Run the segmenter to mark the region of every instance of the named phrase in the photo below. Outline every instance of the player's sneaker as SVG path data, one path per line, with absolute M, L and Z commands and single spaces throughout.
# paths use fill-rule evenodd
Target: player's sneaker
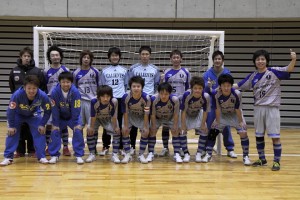
M 25 155 L 26 154 L 17 152 L 14 154 L 14 158 L 26 157 L 25 156 Z
M 0 166 L 5 166 L 9 165 L 13 163 L 13 160 L 9 158 L 4 158 L 4 159 L 0 164 Z
M 273 162 L 272 171 L 279 171 L 280 169 L 280 163 L 278 162 Z
M 233 151 L 228 151 L 227 154 L 228 157 L 233 158 L 237 158 L 237 156 L 235 152 Z
M 164 157 L 169 155 L 169 149 L 165 148 L 161 149 L 163 150 L 157 155 L 160 157 Z
M 212 157 L 208 154 L 207 154 L 202 158 L 202 162 L 206 163 L 209 162 L 210 162 L 211 158 Z
M 253 167 L 262 166 L 268 165 L 267 164 L 267 163 L 266 159 L 259 159 L 253 163 L 252 164 Z
M 142 154 L 138 156 L 138 160 L 143 164 L 147 164 L 148 162 L 144 156 L 143 154 Z
M 58 157 L 56 156 L 52 156 L 50 160 L 49 159 L 49 164 L 56 164 L 58 160 Z
M 180 153 L 175 153 L 174 158 L 173 158 L 176 163 L 182 163 L 183 161 L 180 155 L 178 154 Z
M 132 146 L 130 149 L 130 155 L 132 156 L 136 154 L 134 153 L 136 153 L 134 148 Z
M 152 152 L 150 152 L 147 157 L 146 159 L 148 162 L 152 162 L 154 159 L 154 153 Z
M 180 147 L 179 152 L 180 156 L 183 157 L 184 157 L 185 154 L 181 148 Z
M 109 152 L 109 148 L 103 147 L 102 151 L 98 154 L 101 156 L 104 156 L 108 154 Z
M 119 153 L 118 151 L 119 155 L 124 156 L 126 155 L 126 153 L 123 149 L 119 149 Z
M 244 165 L 249 166 L 251 165 L 251 162 L 248 156 L 245 156 L 244 155 L 243 160 Z
M 63 149 L 63 155 L 66 156 L 71 156 L 71 152 L 69 150 L 68 146 L 64 146 Z
M 90 154 L 86 160 L 85 161 L 85 162 L 90 163 L 96 160 L 96 157 L 94 153 L 90 153 Z
M 111 161 L 117 164 L 121 162 L 119 158 L 117 153 L 113 153 L 111 159 Z
M 126 164 L 130 162 L 132 159 L 131 155 L 129 154 L 131 153 L 126 153 L 126 154 L 122 160 L 121 162 L 122 164 Z
M 49 162 L 46 158 L 40 158 L 39 161 L 39 163 L 46 164 L 50 163 Z
M 188 163 L 190 160 L 190 155 L 187 153 L 184 154 L 183 162 Z
M 199 163 L 202 162 L 202 154 L 198 152 L 197 151 L 195 158 L 195 162 Z
M 76 163 L 80 165 L 83 164 L 84 164 L 84 159 L 83 161 L 82 157 L 76 157 Z

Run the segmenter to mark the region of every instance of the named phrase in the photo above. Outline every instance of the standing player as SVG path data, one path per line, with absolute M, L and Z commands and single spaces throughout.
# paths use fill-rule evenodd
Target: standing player
M 161 125 L 163 125 L 171 129 L 172 137 L 172 141 L 174 149 L 174 160 L 178 163 L 182 163 L 182 159 L 179 153 L 180 145 L 179 136 L 179 99 L 175 95 L 171 95 L 172 90 L 172 86 L 168 83 L 161 83 L 158 87 L 158 94 L 153 95 L 151 98 L 151 110 L 150 108 L 151 116 L 151 126 L 149 139 L 148 144 L 149 153 L 147 159 L 148 162 L 151 162 L 154 158 L 154 149 L 156 141 L 156 135 L 158 130 Z
M 141 76 L 144 80 L 145 84 L 143 89 L 144 90 L 142 91 L 151 96 L 154 95 L 155 92 L 160 81 L 160 73 L 158 68 L 154 65 L 150 63 L 149 64 L 152 50 L 149 46 L 141 46 L 139 50 L 140 59 L 140 63 L 137 63 L 131 66 L 129 72 L 129 78 L 133 77 L 134 76 Z M 133 126 L 130 133 L 131 147 L 131 154 L 133 155 L 135 151 L 135 146 L 137 134 L 137 128 Z
M 4 160 L 0 164 L 2 166 L 10 165 L 13 162 L 14 152 L 17 148 L 19 140 L 20 134 L 20 129 L 23 123 L 27 123 L 29 125 L 34 141 L 34 146 L 36 151 L 36 155 L 40 163 L 46 164 L 49 162 L 45 157 L 45 147 L 46 143 L 45 136 L 45 125 L 49 118 L 51 114 L 51 109 L 50 102 L 48 97 L 43 91 L 38 88 L 40 83 L 38 78 L 34 75 L 27 75 L 24 80 L 24 86 L 18 89 L 11 97 L 7 111 L 8 130 L 6 140 L 6 145 L 4 153 Z M 42 117 L 42 110 L 43 109 L 44 113 Z
M 51 141 L 48 146 L 49 146 L 49 153 L 51 157 L 49 161 L 50 164 L 54 164 L 57 162 L 60 155 L 61 141 L 61 137 L 62 131 L 70 127 L 73 131 L 73 135 L 72 144 L 77 162 L 77 164 L 84 164 L 84 160 L 81 158 L 84 154 L 84 142 L 82 129 L 81 124 L 81 119 L 80 115 L 81 109 L 81 97 L 79 92 L 77 88 L 73 84 L 73 75 L 69 72 L 62 72 L 58 77 L 59 84 L 52 90 L 51 95 L 52 111 L 53 127 L 52 125 Z
M 9 85 L 11 93 L 13 93 L 21 87 L 22 87 L 26 76 L 29 75 L 37 75 L 40 81 L 40 89 L 44 90 L 45 88 L 45 84 L 43 72 L 37 67 L 35 67 L 35 63 L 33 59 L 33 51 L 28 47 L 26 47 L 21 50 L 19 54 L 19 58 L 17 61 L 17 66 L 11 70 L 9 77 Z M 35 156 L 35 151 L 32 136 L 29 127 L 27 123 L 23 123 L 21 127 L 20 138 L 19 144 L 15 156 L 16 158 L 25 156 L 26 150 L 26 145 L 25 140 L 27 140 L 27 151 L 29 156 Z
M 195 162 L 201 162 L 201 155 L 205 150 L 205 146 L 207 139 L 207 125 L 206 127 L 207 114 L 210 108 L 210 98 L 209 94 L 205 93 L 204 90 L 205 85 L 202 77 L 195 76 L 190 80 L 191 89 L 186 91 L 183 96 L 181 104 L 181 129 L 183 134 L 186 135 L 188 130 L 195 129 L 200 130 L 200 134 L 198 143 L 198 147 Z M 189 151 L 188 153 L 187 142 L 181 146 L 183 151 L 186 152 L 184 156 L 183 162 L 189 162 L 190 158 Z
M 218 79 L 218 85 L 220 86 L 220 90 L 216 91 L 212 94 L 213 98 L 212 102 L 216 110 L 216 118 L 212 125 L 211 129 L 210 136 L 207 143 L 207 154 L 203 157 L 203 162 L 209 162 L 211 158 L 213 148 L 217 134 L 211 135 L 217 131 L 222 131 L 225 126 L 231 126 L 236 128 L 237 132 L 240 136 L 242 149 L 243 149 L 243 159 L 244 165 L 250 166 L 251 162 L 248 155 L 249 149 L 249 139 L 247 135 L 246 124 L 243 116 L 241 107 L 242 105 L 241 98 L 242 100 L 242 95 L 239 91 L 232 88 L 234 81 L 233 77 L 229 74 L 221 74 Z
M 205 93 L 206 91 L 209 95 L 210 94 L 215 91 L 216 91 L 219 86 L 218 83 L 218 77 L 223 74 L 230 74 L 230 72 L 227 68 L 223 67 L 224 61 L 224 56 L 223 52 L 217 50 L 213 53 L 212 57 L 213 61 L 213 66 L 203 74 L 203 76 L 205 83 Z M 222 132 L 224 145 L 227 151 L 227 156 L 233 158 L 237 158 L 237 156 L 234 151 L 234 144 L 231 133 L 230 128 L 230 126 L 226 126 Z M 215 111 L 215 106 L 214 108 L 212 103 L 211 111 L 208 113 L 207 124 L 208 129 L 210 129 L 212 124 L 215 119 L 216 116 Z M 212 98 L 211 97 L 211 102 L 212 102 Z
M 268 52 L 264 50 L 258 50 L 253 55 L 253 62 L 256 68 L 256 71 L 247 76 L 245 79 L 238 83 L 238 87 L 243 90 L 253 89 L 254 103 L 254 123 L 256 135 L 256 147 L 259 155 L 259 159 L 251 165 L 256 166 L 261 166 L 267 164 L 264 151 L 265 144 L 264 135 L 266 131 L 273 142 L 274 158 L 272 169 L 274 171 L 280 170 L 280 163 L 282 148 L 280 138 L 280 113 L 279 108 L 281 101 L 281 97 L 280 80 L 289 79 L 290 75 L 289 73 L 293 71 L 296 61 L 296 53 L 291 50 L 290 49 L 291 61 L 287 67 L 268 67 L 269 65 L 270 57 Z
M 79 91 L 81 96 L 81 109 L 82 125 L 83 129 L 85 125 L 90 123 L 89 122 L 91 110 L 91 100 L 96 97 L 97 93 L 97 88 L 100 84 L 100 75 L 99 71 L 95 68 L 91 66 L 93 61 L 94 56 L 92 52 L 88 50 L 83 50 L 80 55 L 80 68 L 74 71 L 73 75 L 75 84 Z M 98 133 L 91 136 L 87 135 L 87 142 L 90 154 L 86 161 L 87 162 L 92 162 L 96 160 L 96 146 L 98 138 Z
M 46 90 L 49 97 L 50 96 L 52 91 L 56 86 L 59 82 L 58 77 L 60 73 L 69 71 L 69 69 L 65 67 L 65 66 L 61 64 L 64 56 L 63 55 L 63 50 L 58 47 L 54 45 L 47 50 L 47 58 L 50 64 L 50 67 L 46 67 L 44 71 L 46 82 L 46 86 L 47 86 Z M 62 134 L 63 146 L 63 155 L 66 156 L 71 156 L 71 154 L 68 147 L 68 130 L 67 128 L 63 130 L 61 130 Z M 47 124 L 46 127 L 46 139 L 48 145 L 50 139 L 52 128 L 52 120 L 50 116 L 50 119 Z M 47 154 L 47 149 L 46 152 Z
M 141 163 L 148 163 L 143 154 L 148 143 L 149 129 L 149 117 L 151 101 L 150 97 L 146 93 L 142 91 L 145 84 L 143 78 L 139 76 L 133 76 L 129 81 L 130 92 L 123 95 L 122 101 L 123 123 L 122 131 L 123 133 L 123 144 L 126 154 L 121 163 L 128 163 L 131 159 L 129 141 L 129 133 L 132 126 L 134 126 L 140 129 L 141 135 L 140 144 L 139 159 Z
M 164 78 L 163 82 L 167 82 L 173 87 L 172 94 L 174 94 L 181 100 L 184 93 L 189 87 L 190 77 L 191 79 L 189 71 L 185 68 L 181 67 L 181 64 L 183 56 L 181 52 L 181 51 L 177 50 L 173 50 L 170 54 L 170 58 L 173 67 L 165 70 Z M 169 150 L 168 149 L 169 133 L 169 129 L 165 128 L 163 128 L 162 134 L 162 138 L 164 147 L 159 155 L 160 156 L 164 156 L 168 155 Z M 181 145 L 185 146 L 184 145 L 187 143 L 187 136 L 185 135 L 180 134 L 179 136 Z M 188 153 L 187 151 L 182 153 L 184 153 L 184 154 Z
M 117 99 L 113 98 L 113 91 L 111 87 L 106 85 L 101 85 L 103 86 L 99 86 L 97 93 L 97 97 L 91 101 L 91 115 L 90 124 L 88 130 L 88 135 L 92 135 L 97 134 L 100 125 L 106 130 L 108 134 L 113 136 L 113 152 L 111 160 L 115 163 L 120 163 L 120 160 L 118 156 L 118 151 L 120 143 L 120 130 L 117 119 L 118 107 L 118 103 Z
M 108 50 L 108 58 L 111 64 L 103 69 L 101 74 L 100 76 L 101 84 L 110 86 L 112 88 L 113 92 L 113 96 L 110 96 L 116 98 L 118 102 L 117 117 L 120 130 L 122 127 L 122 116 L 123 116 L 121 108 L 122 97 L 126 92 L 127 87 L 128 83 L 128 76 L 127 69 L 119 64 L 121 57 L 121 51 L 118 47 L 113 47 Z M 103 144 L 103 151 L 102 151 L 104 155 L 108 153 L 108 149 L 110 144 L 111 136 L 106 134 L 106 130 L 105 132 L 104 130 L 102 138 Z M 122 145 L 120 140 L 119 144 L 120 143 Z

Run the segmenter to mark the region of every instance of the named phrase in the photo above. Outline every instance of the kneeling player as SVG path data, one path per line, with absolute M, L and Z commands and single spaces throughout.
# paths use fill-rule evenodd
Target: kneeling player
M 98 87 L 97 94 L 97 99 L 92 99 L 91 104 L 91 112 L 90 125 L 88 128 L 88 134 L 89 136 L 97 134 L 100 125 L 106 130 L 108 134 L 113 136 L 113 152 L 111 160 L 115 163 L 120 163 L 120 160 L 118 156 L 118 152 L 120 141 L 120 130 L 117 119 L 118 109 L 118 101 L 116 98 L 112 98 L 113 94 L 113 91 L 111 87 L 107 85 L 103 85 Z M 90 149 L 90 153 L 96 150 L 94 149 Z M 95 145 L 90 145 L 96 148 L 96 143 Z
M 218 83 L 220 86 L 220 90 L 214 93 L 213 94 L 213 101 L 212 103 L 216 105 L 216 118 L 212 125 L 212 127 L 207 144 L 207 153 L 203 159 L 206 162 L 210 161 L 212 155 L 212 151 L 218 131 L 216 130 L 222 131 L 225 126 L 230 126 L 235 127 L 241 139 L 241 144 L 243 151 L 243 159 L 244 165 L 250 165 L 251 163 L 248 156 L 249 146 L 249 140 L 247 135 L 246 124 L 242 113 L 241 104 L 242 106 L 241 97 L 241 92 L 232 88 L 234 81 L 233 77 L 228 74 L 222 74 L 218 79 Z
M 57 162 L 60 155 L 61 143 L 61 131 L 69 127 L 73 130 L 73 135 L 72 144 L 75 156 L 78 164 L 84 164 L 82 157 L 84 154 L 84 144 L 83 133 L 81 125 L 81 118 L 80 114 L 81 110 L 81 96 L 77 88 L 72 84 L 73 80 L 73 75 L 69 72 L 63 72 L 58 76 L 59 83 L 53 90 L 51 94 L 52 112 L 52 127 L 51 140 L 48 146 L 49 153 L 51 157 L 48 163 L 54 164 Z
M 162 125 L 171 129 L 172 136 L 172 141 L 174 149 L 174 160 L 178 163 L 182 163 L 182 160 L 179 154 L 180 145 L 179 136 L 179 99 L 175 95 L 171 95 L 172 91 L 172 87 L 169 83 L 163 82 L 158 87 L 158 94 L 153 95 L 151 98 L 151 124 L 150 135 L 148 144 L 149 154 L 146 161 L 151 162 L 154 157 L 154 148 L 156 141 L 156 135 L 159 128 Z

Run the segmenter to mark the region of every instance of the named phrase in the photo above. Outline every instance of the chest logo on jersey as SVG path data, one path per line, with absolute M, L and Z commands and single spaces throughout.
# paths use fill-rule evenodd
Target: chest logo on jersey
M 91 75 L 90 73 L 90 78 L 94 78 L 95 76 L 95 74 L 93 72 Z
M 271 75 L 267 75 L 266 78 L 268 80 L 272 79 L 271 78 Z
M 14 79 L 15 81 L 19 81 L 20 79 L 20 77 L 19 76 L 15 76 Z
M 181 77 L 179 78 L 184 78 L 184 75 L 182 74 L 178 75 Z
M 232 97 L 231 99 L 231 103 L 235 103 L 235 101 Z

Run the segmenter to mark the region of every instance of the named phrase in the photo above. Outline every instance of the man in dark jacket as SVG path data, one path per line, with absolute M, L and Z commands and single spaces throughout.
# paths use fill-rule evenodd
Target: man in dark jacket
M 13 93 L 18 89 L 23 86 L 23 82 L 26 76 L 29 75 L 36 75 L 40 81 L 41 82 L 40 87 L 40 89 L 45 90 L 45 79 L 42 70 L 36 67 L 35 68 L 35 63 L 33 59 L 33 51 L 28 47 L 26 47 L 21 50 L 19 55 L 20 55 L 19 59 L 17 61 L 17 66 L 11 70 L 9 78 L 9 85 L 11 92 L 12 93 Z M 29 127 L 27 123 L 24 123 L 21 128 L 20 138 L 19 143 L 15 157 L 24 157 L 26 152 L 26 145 L 25 140 L 27 140 L 27 151 L 29 156 L 35 156 L 35 152 L 32 135 L 31 135 Z

